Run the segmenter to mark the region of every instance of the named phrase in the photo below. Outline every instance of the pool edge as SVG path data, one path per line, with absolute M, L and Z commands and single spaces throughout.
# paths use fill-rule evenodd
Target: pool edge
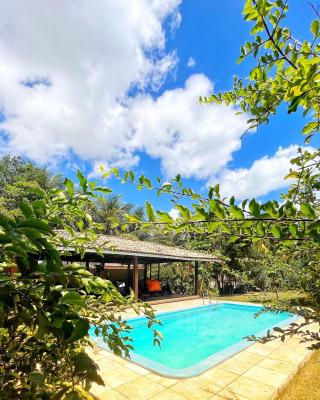
M 135 353 L 131 353 L 130 358 L 120 357 L 123 359 L 161 376 L 169 378 L 190 378 L 199 376 L 208 370 L 220 364 L 256 343 L 255 341 L 250 341 L 243 339 L 241 341 L 208 357 L 207 358 L 196 363 L 190 367 L 178 369 L 171 368 L 145 357 Z M 198 309 L 204 307 L 210 306 L 210 304 L 201 304 L 203 305 L 185 308 L 180 308 L 170 311 L 157 312 L 157 315 L 172 313 L 188 310 Z M 282 328 L 287 326 L 301 318 L 298 316 L 291 316 L 275 326 Z M 263 304 L 234 302 L 230 301 L 216 301 L 220 304 L 233 304 L 245 306 L 263 307 Z M 273 332 L 273 328 L 268 328 L 256 333 L 256 337 L 266 336 L 268 331 Z M 105 343 L 103 346 L 99 345 L 100 339 L 97 343 L 97 345 L 104 350 L 112 352 L 105 347 Z M 130 318 L 130 320 L 136 320 L 145 317 L 138 316 L 136 317 Z

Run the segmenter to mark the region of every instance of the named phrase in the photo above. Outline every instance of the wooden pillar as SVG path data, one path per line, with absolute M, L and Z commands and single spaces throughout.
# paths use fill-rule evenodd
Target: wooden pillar
M 147 272 L 148 264 L 144 264 L 144 282 L 147 278 Z
M 157 273 L 158 277 L 158 281 L 160 281 L 160 263 L 158 263 L 158 275 Z
M 194 295 L 198 295 L 198 284 L 199 262 L 197 261 L 195 261 L 195 265 L 194 278 Z
M 130 286 L 132 286 L 134 285 L 131 285 L 130 272 L 130 263 L 128 263 L 127 270 L 127 288 L 128 290 Z
M 138 300 L 139 293 L 138 292 L 139 273 L 138 268 L 138 257 L 136 256 L 134 257 L 133 272 L 133 288 L 135 295 L 135 299 Z

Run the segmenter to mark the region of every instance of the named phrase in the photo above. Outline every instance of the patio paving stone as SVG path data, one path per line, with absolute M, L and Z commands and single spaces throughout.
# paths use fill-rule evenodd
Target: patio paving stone
M 296 368 L 298 363 L 294 362 L 286 361 L 280 361 L 280 360 L 267 357 L 268 358 L 265 358 L 257 364 L 255 365 L 257 366 L 270 369 L 274 371 L 277 371 L 283 373 L 287 375 L 290 375 L 292 371 Z
M 261 382 L 257 383 L 257 381 L 241 376 L 226 387 L 232 390 L 237 394 L 247 397 L 251 400 L 265 400 L 269 399 L 274 392 L 274 386 Z
M 162 385 L 163 386 L 168 388 L 175 384 L 179 381 L 178 379 L 174 379 L 161 376 L 156 374 L 150 373 L 144 377 L 147 377 L 145 378 L 152 380 L 150 381 L 156 382 Z
M 247 364 L 251 364 L 251 365 L 255 364 L 260 361 L 264 358 L 264 356 L 256 354 L 256 353 L 244 350 L 244 351 L 241 352 L 230 358 L 230 359 L 239 360 L 244 363 Z
M 159 392 L 163 392 L 166 388 L 165 387 L 154 382 L 153 381 L 151 385 L 149 380 L 143 376 L 139 376 L 139 377 L 129 382 L 124 384 L 117 387 L 117 391 L 119 392 L 128 399 L 133 400 L 149 400 L 153 396 L 159 393 Z
M 216 367 L 209 370 L 202 374 L 201 375 L 201 379 L 203 379 L 222 387 L 224 387 L 236 379 L 239 375 L 229 371 L 224 370 L 218 367 Z
M 254 364 L 242 361 L 241 359 L 233 359 L 233 358 L 225 361 L 220 364 L 219 363 L 219 368 L 234 373 L 238 375 L 241 375 L 253 366 Z
M 188 399 L 193 400 L 206 400 L 213 396 L 212 395 L 217 393 L 222 388 L 219 386 L 204 380 L 198 377 L 192 378 L 182 380 L 178 383 L 172 386 L 170 389 L 184 396 Z
M 226 388 L 222 390 L 216 395 L 217 397 L 211 398 L 208 400 L 250 400 L 249 398 L 236 393 L 232 390 L 228 388 Z
M 124 384 L 133 380 L 141 376 L 127 368 L 119 366 L 111 370 L 106 371 L 102 371 L 100 374 L 105 383 L 112 388 L 115 388 L 120 385 Z
M 267 383 L 272 386 L 276 389 L 281 385 L 288 379 L 288 375 L 280 372 L 279 371 L 275 371 L 255 365 L 241 376 L 245 377 L 250 378 L 259 382 L 264 383 L 268 382 Z
M 273 352 L 269 355 L 269 358 L 275 359 L 283 361 L 295 362 L 298 364 L 301 362 L 306 355 L 307 354 L 307 350 L 304 354 L 299 354 L 295 352 L 293 352 L 281 347 Z
M 161 392 L 152 397 L 150 400 L 188 400 L 188 398 L 187 398 L 182 395 L 175 392 L 171 390 L 166 390 L 163 392 Z
M 248 352 L 258 355 L 263 356 L 267 356 L 275 350 L 274 348 L 267 343 L 268 344 L 255 343 L 246 349 L 245 351 Z
M 112 389 L 112 390 L 103 393 L 99 395 L 99 399 L 102 400 L 127 400 L 127 398 L 115 390 Z

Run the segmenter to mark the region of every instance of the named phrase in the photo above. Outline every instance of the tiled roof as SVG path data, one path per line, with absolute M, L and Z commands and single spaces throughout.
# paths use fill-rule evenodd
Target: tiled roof
M 96 247 L 102 247 L 104 254 L 117 254 L 141 256 L 150 256 L 185 260 L 195 260 L 202 261 L 221 262 L 221 260 L 215 256 L 211 254 L 170 246 L 160 244 L 152 242 L 130 239 L 124 237 L 107 235 L 99 235 L 98 241 L 95 241 L 94 246 L 89 244 L 86 246 L 89 253 Z M 68 233 L 66 232 L 58 232 L 67 239 Z

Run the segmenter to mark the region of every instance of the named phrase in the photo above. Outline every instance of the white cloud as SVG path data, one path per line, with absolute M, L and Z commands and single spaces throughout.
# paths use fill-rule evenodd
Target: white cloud
M 211 94 L 214 88 L 212 82 L 203 75 L 191 75 L 184 87 L 166 91 L 158 97 L 148 94 L 148 89 L 159 87 L 178 61 L 175 53 L 166 53 L 163 21 L 170 19 L 172 29 L 176 29 L 181 17 L 178 9 L 181 0 L 98 0 L 94 2 L 79 0 L 44 2 L 40 0 L 31 0 L 27 2 L 13 1 L 0 3 L 0 107 L 7 119 L 0 125 L 7 132 L 6 151 L 26 155 L 39 162 L 55 162 L 72 154 L 92 164 L 92 175 L 97 173 L 99 165 L 125 167 L 135 166 L 139 161 L 139 152 L 146 152 L 149 156 L 160 159 L 163 172 L 168 177 L 180 173 L 185 177 L 207 179 L 226 165 L 232 158 L 232 154 L 241 147 L 240 136 L 247 127 L 246 116 L 236 116 L 234 107 L 212 105 L 200 106 L 197 97 Z
M 188 61 L 187 62 L 187 66 L 191 68 L 193 68 L 196 64 L 196 62 L 194 58 L 193 57 L 189 57 Z
M 154 88 L 160 86 L 167 74 L 178 63 L 175 53 L 165 53 L 165 33 L 161 25 L 169 17 L 175 26 L 179 21 L 178 7 L 181 0 L 100 0 L 89 2 L 84 0 L 52 1 L 31 0 L 27 2 L 13 0 L 0 2 L 0 109 L 7 117 L 1 128 L 9 132 L 8 150 L 27 155 L 41 162 L 46 162 L 53 157 L 64 156 L 71 150 L 81 157 L 88 159 L 103 158 L 107 160 L 117 158 L 117 147 L 127 140 L 125 130 L 119 138 L 114 131 L 114 124 L 125 129 L 125 122 L 120 120 L 124 102 L 131 87 L 139 87 L 143 90 L 150 85 Z M 33 88 L 24 86 L 22 82 L 39 80 Z M 41 80 L 49 81 L 51 85 L 41 84 Z
M 180 213 L 176 208 L 172 208 L 172 210 L 171 208 L 168 214 L 175 220 L 180 217 Z
M 132 134 L 127 144 L 133 150 L 140 150 L 145 151 L 152 157 L 160 158 L 163 171 L 166 176 L 171 177 L 179 173 L 186 177 L 193 177 L 201 179 L 206 179 L 232 159 L 232 153 L 240 148 L 241 144 L 240 137 L 247 127 L 245 115 L 236 116 L 234 107 L 199 105 L 198 100 L 199 95 L 209 95 L 213 90 L 213 86 L 209 79 L 200 74 L 191 76 L 187 81 L 185 87 L 164 92 L 160 97 L 154 99 L 150 96 L 142 96 L 138 99 L 134 99 L 129 106 L 128 115 L 126 119 L 129 123 Z
M 220 190 L 222 195 L 228 197 L 235 196 L 237 200 L 241 200 L 248 198 L 263 196 L 275 190 L 284 189 L 290 185 L 291 181 L 283 179 L 288 173 L 290 168 L 294 167 L 290 164 L 290 160 L 297 155 L 298 145 L 292 145 L 286 148 L 279 147 L 274 156 L 265 156 L 257 160 L 248 168 L 243 168 L 234 170 L 226 169 L 210 183 L 215 183 L 220 182 Z M 311 147 L 305 149 L 313 150 Z

